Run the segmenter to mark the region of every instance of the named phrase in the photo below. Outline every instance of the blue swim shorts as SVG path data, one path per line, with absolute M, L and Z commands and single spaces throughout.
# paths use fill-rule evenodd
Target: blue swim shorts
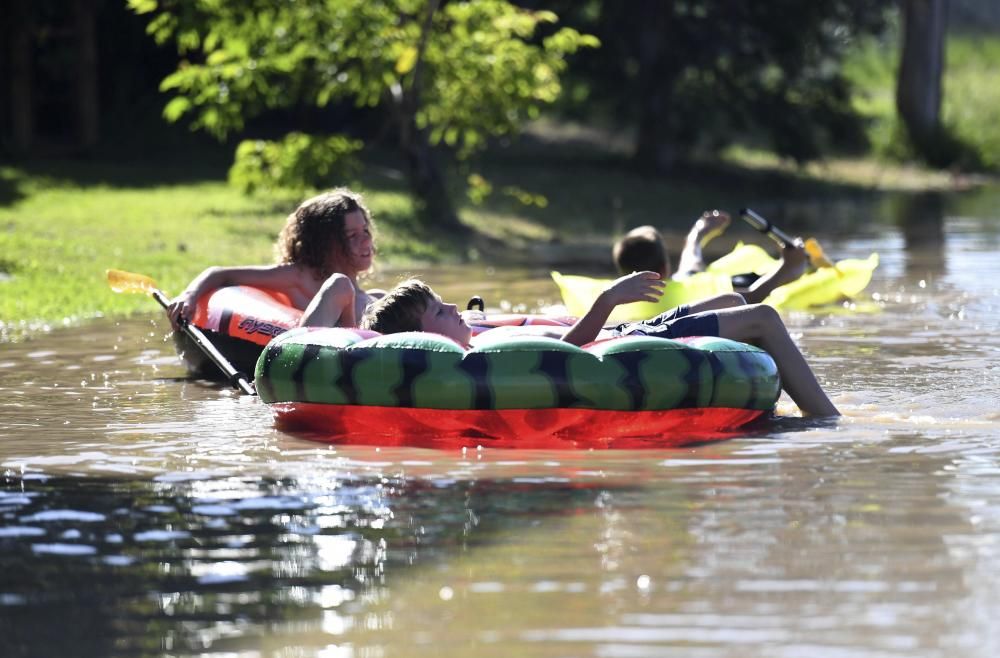
M 645 321 L 619 324 L 614 330 L 617 335 L 636 335 L 653 336 L 670 339 L 693 336 L 719 336 L 719 323 L 717 313 L 710 311 L 692 314 L 689 305 L 682 305 Z

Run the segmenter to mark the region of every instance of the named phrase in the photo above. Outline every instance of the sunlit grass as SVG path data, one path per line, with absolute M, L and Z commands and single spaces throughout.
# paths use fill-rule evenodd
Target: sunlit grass
M 1000 60 L 1000 36 L 983 34 L 952 34 L 947 38 L 941 121 L 946 130 L 970 147 L 982 166 L 993 171 L 1000 169 L 1000 122 L 996 121 L 997 109 L 1000 105 L 1000 85 L 996 84 L 996 68 Z M 895 159 L 906 159 L 911 155 L 895 110 L 895 89 L 900 49 L 897 35 L 880 41 L 869 40 L 858 45 L 845 62 L 845 73 L 854 82 L 857 92 L 854 98 L 854 106 L 868 121 L 869 138 L 876 153 Z
M 0 341 L 38 328 L 71 323 L 101 315 L 120 315 L 155 309 L 155 303 L 144 295 L 114 294 L 106 284 L 105 269 L 116 268 L 151 275 L 167 295 L 179 293 L 192 277 L 209 265 L 273 263 L 273 243 L 288 213 L 299 201 L 296 197 L 260 199 L 241 195 L 222 180 L 171 184 L 121 185 L 98 182 L 79 183 L 73 179 L 29 174 L 19 168 L 0 168 L 0 182 L 11 202 L 0 206 Z M 390 258 L 401 260 L 436 257 L 438 246 L 409 238 L 404 226 L 413 215 L 412 201 L 404 192 L 377 189 L 368 193 L 368 203 L 381 222 L 380 249 Z M 87 172 L 87 163 L 79 163 L 77 170 Z
M 992 170 L 1000 169 L 1000 123 L 997 119 L 1000 114 L 1000 86 L 997 82 L 996 72 L 1000 62 L 1000 37 L 977 35 L 951 39 L 948 43 L 943 115 L 944 123 L 963 141 L 975 145 L 984 165 Z
M 963 185 L 963 181 L 950 172 L 928 168 L 916 163 L 891 163 L 884 159 L 862 158 L 830 158 L 802 164 L 777 156 L 773 152 L 737 146 L 726 150 L 723 155 L 726 159 L 747 169 L 780 173 L 806 181 L 834 183 L 881 191 L 951 190 Z

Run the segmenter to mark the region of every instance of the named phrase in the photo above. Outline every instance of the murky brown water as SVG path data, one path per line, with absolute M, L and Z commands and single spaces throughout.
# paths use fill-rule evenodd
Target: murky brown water
M 94 324 L 0 347 L 0 634 L 4 656 L 471 656 L 742 656 L 1000 656 L 1000 393 L 1000 195 L 955 200 L 920 220 L 921 231 L 884 213 L 848 227 L 815 228 L 828 251 L 841 257 L 882 256 L 867 311 L 791 315 L 786 320 L 844 416 L 837 422 L 777 421 L 753 435 L 689 449 L 633 452 L 437 451 L 326 446 L 278 432 L 260 401 L 184 378 L 159 318 Z M 538 307 L 554 300 L 555 289 L 541 271 L 500 273 L 477 267 L 421 273 L 456 300 L 478 291 L 493 305 Z M 778 412 L 795 411 L 784 399 Z

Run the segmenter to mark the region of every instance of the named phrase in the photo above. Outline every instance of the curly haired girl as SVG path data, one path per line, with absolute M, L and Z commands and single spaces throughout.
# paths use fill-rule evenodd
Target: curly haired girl
M 356 326 L 365 309 L 381 291 L 366 292 L 359 287 L 357 277 L 371 269 L 375 253 L 372 216 L 360 195 L 345 188 L 338 188 L 303 201 L 288 217 L 275 246 L 278 264 L 261 266 L 209 267 L 193 280 L 168 306 L 168 314 L 176 330 L 180 318 L 190 319 L 199 298 L 212 290 L 230 285 L 247 285 L 286 293 L 295 307 L 303 311 L 300 326 Z

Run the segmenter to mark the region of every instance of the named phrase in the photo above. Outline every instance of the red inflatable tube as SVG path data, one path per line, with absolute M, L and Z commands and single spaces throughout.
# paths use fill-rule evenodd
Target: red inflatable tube
M 731 438 L 738 435 L 733 429 L 759 418 L 765 411 L 733 408 L 699 408 L 646 411 L 625 411 L 555 408 L 551 409 L 457 410 L 336 405 L 301 402 L 271 404 L 278 428 L 307 435 L 310 439 L 332 443 L 448 449 L 484 447 L 530 449 L 660 449 Z

